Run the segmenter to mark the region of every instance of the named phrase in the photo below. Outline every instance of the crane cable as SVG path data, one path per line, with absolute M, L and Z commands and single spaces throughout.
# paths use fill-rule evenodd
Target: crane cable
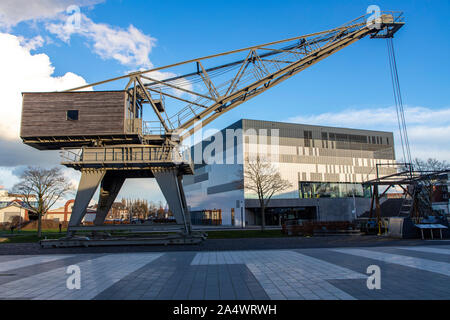
M 389 62 L 395 103 L 398 123 L 399 128 L 399 132 L 402 148 L 403 158 L 405 162 L 412 163 L 409 142 L 405 118 L 405 114 L 403 104 L 399 79 L 398 72 L 395 55 L 394 47 L 392 38 L 387 38 L 387 43 Z

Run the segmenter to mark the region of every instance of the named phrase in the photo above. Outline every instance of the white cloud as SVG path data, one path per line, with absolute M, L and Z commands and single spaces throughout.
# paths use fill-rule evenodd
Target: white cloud
M 125 66 L 133 68 L 130 72 L 138 70 L 142 71 L 154 68 L 153 64 L 150 60 L 149 56 L 152 50 L 156 45 L 156 39 L 150 36 L 145 34 L 132 25 L 125 29 L 120 28 L 101 23 L 96 23 L 83 14 L 80 14 L 79 25 L 65 16 L 61 16 L 58 22 L 52 23 L 47 23 L 46 28 L 50 33 L 54 34 L 64 42 L 68 43 L 73 35 L 78 35 L 88 39 L 91 46 L 94 52 L 103 59 L 113 59 Z M 177 76 L 177 74 L 172 72 L 158 71 L 153 71 L 146 75 L 157 80 L 162 80 Z M 187 90 L 193 90 L 192 84 L 187 80 L 183 78 L 172 84 L 178 85 Z M 185 92 L 174 89 L 171 91 L 177 96 L 182 96 Z
M 41 0 L 37 1 L 23 0 L 2 0 L 0 3 L 0 26 L 8 29 L 24 21 L 30 21 L 54 18 L 59 13 L 66 11 L 67 8 L 72 5 L 83 6 L 90 6 L 104 1 L 102 0 Z
M 157 40 L 145 34 L 131 24 L 126 30 L 105 24 L 94 22 L 83 14 L 80 14 L 80 20 L 78 25 L 65 17 L 61 17 L 61 21 L 54 23 L 49 23 L 46 27 L 48 31 L 54 34 L 63 41 L 68 42 L 73 35 L 80 35 L 88 39 L 92 44 L 93 51 L 104 59 L 113 59 L 124 65 L 136 68 L 152 68 L 153 66 L 149 59 L 149 55 Z
M 0 167 L 0 184 L 1 186 L 0 189 L 2 189 L 1 187 L 6 188 L 4 189 L 10 190 L 15 184 L 19 182 L 19 178 L 14 174 L 12 168 L 8 168 Z
M 0 95 L 2 98 L 2 102 L 0 106 L 0 140 L 19 140 L 19 134 L 20 120 L 21 112 L 22 92 L 41 91 L 59 91 L 86 84 L 86 81 L 81 77 L 73 73 L 69 72 L 60 77 L 53 77 L 54 69 L 48 56 L 44 54 L 30 54 L 30 48 L 22 45 L 19 37 L 10 34 L 0 33 L 0 71 Z
M 0 179 L 5 188 L 11 189 L 18 180 L 21 168 L 25 166 L 33 166 L 52 167 L 59 164 L 58 152 L 52 151 L 42 152 L 25 145 L 19 139 L 19 134 L 22 100 L 21 93 L 28 91 L 55 91 L 67 89 L 85 84 L 86 82 L 82 77 L 70 72 L 61 77 L 53 77 L 54 69 L 48 56 L 44 54 L 31 54 L 30 51 L 43 44 L 43 38 L 39 36 L 31 39 L 26 39 L 9 34 L 0 33 L 0 71 L 0 95 L 2 99 L 0 106 Z M 73 170 L 64 168 L 64 174 L 71 178 L 71 182 L 77 185 L 79 173 Z
M 416 157 L 424 159 L 435 158 L 442 160 L 450 160 L 450 142 L 448 137 L 450 136 L 450 108 L 434 109 L 423 107 L 405 107 L 405 116 L 409 139 L 412 157 Z M 388 108 L 360 109 L 348 109 L 338 112 L 332 112 L 313 115 L 304 115 L 291 118 L 287 121 L 293 122 L 318 125 L 347 127 L 351 128 L 372 130 L 389 131 L 394 132 L 396 147 L 397 159 L 401 159 L 401 145 L 398 130 L 397 115 L 394 107 Z
M 70 72 L 60 77 L 53 77 L 54 70 L 49 57 L 45 54 L 32 54 L 31 51 L 51 42 L 50 38 L 39 35 L 33 38 L 27 39 L 23 37 L 0 32 L 0 93 L 2 100 L 0 107 L 0 183 L 10 190 L 17 181 L 21 171 L 26 166 L 39 166 L 48 168 L 57 166 L 60 160 L 57 151 L 39 151 L 23 144 L 19 138 L 22 92 L 41 91 L 59 91 L 83 85 L 87 83 L 82 77 Z M 96 23 L 81 14 L 81 30 L 70 30 L 70 24 L 66 23 L 47 25 L 61 39 L 68 41 L 72 34 L 79 34 L 89 39 L 94 52 L 104 59 L 114 59 L 120 63 L 135 68 L 153 68 L 148 56 L 156 40 L 146 35 L 130 24 L 127 30 Z M 68 17 L 62 14 L 69 5 L 76 4 L 80 6 L 103 2 L 98 0 L 48 0 L 34 1 L 16 0 L 12 1 L 2 0 L 0 4 L 0 27 L 8 29 L 23 21 L 52 19 L 56 21 L 62 21 Z M 132 179 L 126 183 L 119 197 L 135 198 L 139 197 L 155 200 L 164 200 L 155 181 Z M 73 185 L 77 186 L 81 174 L 77 171 L 63 167 L 63 172 L 69 179 Z M 159 72 L 152 75 L 159 79 L 165 78 L 176 74 Z M 73 198 L 74 195 L 69 195 L 65 198 Z
M 29 39 L 25 38 L 21 36 L 18 36 L 18 40 L 19 39 L 21 44 L 26 50 L 31 51 L 41 47 L 44 45 L 44 39 L 42 36 L 38 35 L 33 38 Z

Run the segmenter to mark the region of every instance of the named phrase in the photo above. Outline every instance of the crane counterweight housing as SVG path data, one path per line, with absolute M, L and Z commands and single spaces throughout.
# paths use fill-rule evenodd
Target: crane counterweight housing
M 183 236 L 192 236 L 189 213 L 182 186 L 182 175 L 194 173 L 190 158 L 179 154 L 177 146 L 202 126 L 206 125 L 218 117 L 346 47 L 367 36 L 374 38 L 391 38 L 404 24 L 403 14 L 399 12 L 383 12 L 378 18 L 372 20 L 365 14 L 337 28 L 189 60 L 149 70 L 140 71 L 61 92 L 43 93 L 24 93 L 21 129 L 21 137 L 24 143 L 41 150 L 61 149 L 63 158 L 62 164 L 81 171 L 82 175 L 68 230 L 70 237 L 79 229 L 87 207 L 98 186 L 100 186 L 99 204 L 93 230 L 102 230 L 105 217 L 126 178 L 155 177 Z M 118 81 L 126 81 L 126 87 L 120 91 L 85 91 L 102 87 Z M 143 110 L 152 112 L 152 121 L 143 121 Z

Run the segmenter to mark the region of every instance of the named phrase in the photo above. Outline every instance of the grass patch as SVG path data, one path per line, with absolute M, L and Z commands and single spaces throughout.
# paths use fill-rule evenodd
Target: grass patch
M 46 236 L 48 240 L 49 239 L 57 239 L 62 237 L 64 235 L 57 233 L 59 234 L 54 234 L 44 235 L 41 239 L 36 236 L 38 235 L 20 235 L 12 237 L 10 237 L 5 241 L 1 243 L 36 243 L 43 239 L 45 239 Z
M 9 230 L 0 230 L 0 236 L 6 235 L 7 236 L 12 234 L 16 235 L 25 235 L 36 234 L 37 232 L 37 230 L 20 230 L 15 229 L 13 233 Z M 42 233 L 59 233 L 59 229 L 42 229 Z M 64 228 L 62 229 L 62 233 L 64 233 L 68 230 L 65 228 Z
M 284 237 L 288 237 L 280 231 L 282 230 L 266 230 L 263 232 L 260 230 L 224 230 L 222 231 L 208 231 L 208 239 L 228 239 L 251 238 L 267 238 Z
M 33 230 L 23 230 L 19 231 L 15 230 L 13 234 L 9 231 L 0 231 L 0 238 L 6 238 L 5 241 L 0 242 L 0 246 L 3 243 L 37 243 L 39 240 L 47 238 L 48 239 L 57 239 L 63 237 L 66 233 L 66 229 L 59 233 L 59 229 L 43 229 L 42 232 L 42 238 L 37 238 L 37 231 Z

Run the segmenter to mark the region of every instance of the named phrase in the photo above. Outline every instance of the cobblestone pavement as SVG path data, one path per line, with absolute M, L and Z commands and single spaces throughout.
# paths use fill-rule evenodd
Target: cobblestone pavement
M 185 300 L 189 299 L 202 300 L 283 300 L 288 299 L 301 300 L 408 299 L 450 299 L 450 244 L 441 245 L 356 247 L 261 250 L 225 250 L 203 251 L 60 254 L 36 255 L 0 255 L 0 299 L 92 299 L 103 300 L 116 299 Z M 369 275 L 367 267 L 377 265 L 381 271 L 380 281 L 381 289 L 368 289 L 367 284 Z M 72 283 L 74 274 L 68 273 L 68 266 L 79 266 L 81 283 L 80 289 L 69 289 L 67 283 Z

